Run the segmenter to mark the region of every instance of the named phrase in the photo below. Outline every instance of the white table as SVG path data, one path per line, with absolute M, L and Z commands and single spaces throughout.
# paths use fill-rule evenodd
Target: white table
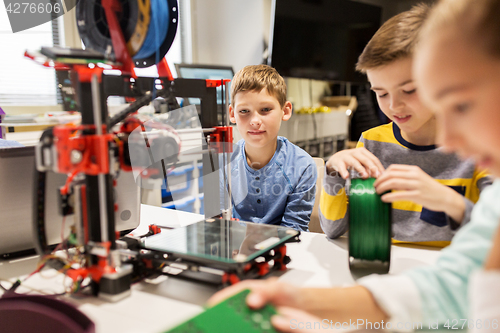
M 160 333 L 203 311 L 202 305 L 217 289 L 212 286 L 163 276 L 155 281 L 143 281 L 132 286 L 132 296 L 116 303 L 108 303 L 93 297 L 79 299 L 72 297 L 67 298 L 93 320 L 99 333 L 119 332 L 128 333 Z M 280 276 L 280 280 L 300 286 L 315 287 L 325 287 L 349 285 L 354 283 L 348 267 L 347 239 L 328 240 L 325 235 L 314 233 L 301 233 L 301 242 L 287 244 L 287 252 L 292 260 L 286 272 Z M 163 226 L 180 226 L 196 222 L 204 217 L 200 215 L 170 210 L 153 206 L 141 205 L 141 222 L 136 234 L 146 233 L 148 224 L 155 224 Z M 424 248 L 392 246 L 391 273 L 398 273 L 415 266 L 433 263 L 439 255 L 439 251 L 431 248 Z M 31 292 L 42 293 L 60 293 L 64 291 L 62 274 L 48 271 L 31 277 L 16 290 L 21 293 Z M 16 261 L 6 262 L 0 261 L 0 279 L 3 285 L 8 287 L 6 280 L 14 282 L 17 277 L 26 275 L 35 269 L 37 261 L 36 256 Z

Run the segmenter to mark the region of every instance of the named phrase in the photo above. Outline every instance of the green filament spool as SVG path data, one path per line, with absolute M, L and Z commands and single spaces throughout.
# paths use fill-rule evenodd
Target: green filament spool
M 360 261 L 377 262 L 383 263 L 388 272 L 390 260 L 392 226 L 391 221 L 392 217 L 391 204 L 382 202 L 373 185 L 376 179 L 372 178 L 365 179 L 355 178 L 351 180 L 349 198 L 349 254 L 351 267 L 355 264 L 359 264 Z

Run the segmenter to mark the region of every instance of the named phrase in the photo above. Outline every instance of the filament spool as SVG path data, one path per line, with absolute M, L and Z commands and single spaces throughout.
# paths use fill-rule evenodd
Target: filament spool
M 349 192 L 349 262 L 351 273 L 361 273 L 361 275 L 365 275 L 369 273 L 385 273 L 389 272 L 390 262 L 392 227 L 392 209 L 390 203 L 384 203 L 380 198 L 373 185 L 376 179 L 372 178 L 364 179 L 352 177 Z
M 116 14 L 126 43 L 128 52 L 133 59 L 135 67 L 142 68 L 157 64 L 165 56 L 172 44 L 175 36 L 178 24 L 178 7 L 177 0 L 119 0 L 122 10 Z M 104 9 L 100 0 L 78 1 L 76 8 L 76 14 L 78 30 L 85 46 L 104 54 L 113 57 L 114 53 L 108 25 Z

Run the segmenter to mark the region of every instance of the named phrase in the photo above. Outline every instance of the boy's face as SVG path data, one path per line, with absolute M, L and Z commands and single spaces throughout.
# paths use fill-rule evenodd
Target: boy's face
M 500 60 L 491 57 L 483 52 L 479 46 L 465 40 L 463 36 L 449 27 L 423 39 L 415 56 L 414 73 L 423 101 L 429 105 L 436 113 L 438 128 L 438 143 L 442 144 L 448 151 L 455 151 L 464 158 L 473 158 L 480 167 L 488 168 L 495 176 L 500 176 Z
M 382 111 L 388 118 L 396 123 L 403 133 L 415 136 L 434 136 L 434 117 L 432 112 L 423 106 L 418 96 L 415 84 L 412 77 L 412 58 L 403 58 L 386 65 L 367 70 L 367 75 L 371 85 L 371 89 L 376 93 L 378 103 Z
M 275 144 L 282 120 L 285 121 L 291 117 L 292 106 L 290 102 L 286 102 L 282 109 L 277 99 L 273 96 L 269 95 L 265 87 L 260 92 L 254 91 L 248 91 L 236 93 L 233 103 L 229 108 L 231 122 L 236 123 L 239 131 L 247 145 L 256 148 L 261 148 Z

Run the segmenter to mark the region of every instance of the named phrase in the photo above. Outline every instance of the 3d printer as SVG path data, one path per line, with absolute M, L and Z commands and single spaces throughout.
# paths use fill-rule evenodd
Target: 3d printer
M 222 86 L 227 104 L 227 80 L 174 79 L 164 57 L 173 42 L 178 22 L 178 6 L 176 0 L 94 0 L 78 2 L 76 10 L 78 28 L 87 50 L 42 48 L 42 65 L 69 72 L 75 81 L 82 121 L 81 125 L 60 125 L 44 132 L 37 147 L 37 163 L 34 223 L 37 250 L 42 256 L 42 262 L 58 266 L 74 281 L 76 290 L 88 285 L 94 294 L 112 301 L 125 297 L 130 291 L 131 282 L 152 274 L 174 274 L 219 284 L 232 284 L 242 279 L 263 276 L 274 270 L 283 270 L 290 259 L 286 255 L 285 243 L 298 240 L 299 232 L 291 229 L 230 220 L 230 198 L 224 198 L 225 209 L 221 215 L 219 182 L 229 183 L 229 177 L 223 172 L 219 173 L 219 154 L 231 153 L 232 134 L 224 108 L 217 107 L 216 87 Z M 155 226 L 150 226 L 150 233 L 137 238 L 116 235 L 114 218 L 115 202 L 114 179 L 121 170 L 138 171 L 138 177 L 168 178 L 168 170 L 176 164 L 181 154 L 182 137 L 170 126 L 159 126 L 146 134 L 146 124 L 133 115 L 139 108 L 152 102 L 157 97 L 164 97 L 168 113 L 180 108 L 176 97 L 196 97 L 202 99 L 199 116 L 204 139 L 202 148 L 203 175 L 213 175 L 204 179 L 204 204 L 205 220 L 182 229 L 163 231 Z M 57 249 L 73 247 L 74 252 L 64 258 L 58 257 L 49 247 L 45 238 L 45 174 L 48 170 L 68 174 L 68 181 L 60 190 L 61 215 L 73 213 L 75 217 L 75 234 L 65 239 Z M 109 118 L 106 101 L 109 96 L 123 96 L 133 102 L 124 110 Z M 157 66 L 159 76 L 154 78 L 136 76 L 134 68 Z M 106 67 L 121 71 L 120 75 L 103 74 Z M 27 51 L 26 56 L 41 61 L 39 56 Z M 113 129 L 120 124 L 119 130 Z

